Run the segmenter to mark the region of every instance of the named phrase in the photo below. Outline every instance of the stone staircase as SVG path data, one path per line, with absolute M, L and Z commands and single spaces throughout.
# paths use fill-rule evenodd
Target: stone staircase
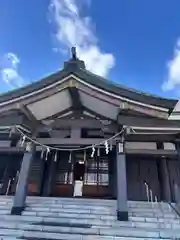
M 15 239 L 38 240 L 56 239 L 63 240 L 117 240 L 124 239 L 128 240 L 159 239 L 180 239 L 180 219 L 173 210 L 167 203 L 155 203 L 153 204 L 145 202 L 129 202 L 129 222 L 120 222 L 116 220 L 116 201 L 112 200 L 101 200 L 72 198 L 53 198 L 27 197 L 27 207 L 21 216 L 10 215 L 10 211 L 12 204 L 12 197 L 0 196 L 0 239 Z

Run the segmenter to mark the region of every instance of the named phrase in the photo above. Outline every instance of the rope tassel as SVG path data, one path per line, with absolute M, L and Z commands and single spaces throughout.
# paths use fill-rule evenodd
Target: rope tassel
M 23 146 L 25 142 L 26 138 L 26 136 L 23 136 L 22 139 L 21 146 Z
M 54 162 L 57 162 L 57 150 L 54 157 Z
M 108 141 L 105 141 L 104 146 L 105 144 L 105 150 L 107 155 L 109 152 L 109 150 Z
M 93 145 L 92 148 L 91 158 L 93 158 L 95 153 L 95 147 Z
M 41 159 L 43 159 L 44 155 L 44 149 L 42 149 L 41 154 Z
M 45 160 L 47 161 L 49 152 L 50 152 L 50 149 L 48 147 L 46 151 L 46 156 Z

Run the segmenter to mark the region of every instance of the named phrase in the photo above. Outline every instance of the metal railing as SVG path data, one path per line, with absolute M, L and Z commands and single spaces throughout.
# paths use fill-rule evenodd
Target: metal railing
M 158 197 L 155 195 L 154 195 L 152 190 L 147 182 L 144 183 L 146 191 L 147 201 L 151 203 L 151 206 L 154 213 L 154 215 L 157 219 L 158 227 L 160 229 L 165 228 L 165 224 L 164 226 L 163 223 L 160 218 L 161 218 L 161 214 L 160 217 L 157 210 L 160 210 L 162 215 L 162 219 L 164 216 L 164 209 L 162 204 L 163 203 L 158 201 Z M 178 202 L 179 206 L 179 210 L 180 208 L 180 188 L 178 185 L 175 187 L 176 189 L 177 190 L 173 192 L 176 192 L 176 198 Z M 172 236 L 171 239 L 173 240 L 177 239 L 177 238 L 173 236 L 174 234 L 174 230 L 172 225 L 171 223 L 171 228 Z M 171 204 L 168 204 L 169 208 L 168 208 L 170 213 L 172 213 L 172 209 L 173 211 Z

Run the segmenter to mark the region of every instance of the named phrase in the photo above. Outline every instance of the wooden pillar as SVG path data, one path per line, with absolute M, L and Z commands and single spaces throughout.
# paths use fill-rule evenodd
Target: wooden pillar
M 26 198 L 28 190 L 28 178 L 32 161 L 34 157 L 36 147 L 35 146 L 33 143 L 30 143 L 29 146 L 28 151 L 25 152 L 23 158 L 18 181 L 16 191 L 14 198 L 13 205 L 11 210 L 11 214 L 16 215 L 21 215 L 21 214 L 25 207 Z
M 53 186 L 55 182 L 56 173 L 57 159 L 55 158 L 55 154 L 56 154 L 58 153 L 53 153 L 50 158 L 49 161 L 49 174 L 47 184 L 47 196 L 52 196 L 53 192 Z
M 162 199 L 163 200 L 167 202 L 170 202 L 172 200 L 171 193 L 170 183 L 168 167 L 167 166 L 167 159 L 165 158 L 163 158 L 158 161 L 160 161 L 159 163 L 159 167 L 160 169 L 159 170 L 161 183 Z
M 117 145 L 116 155 L 116 159 L 117 177 L 117 219 L 120 221 L 128 221 L 128 213 L 127 196 L 127 186 L 126 167 L 126 156 L 124 150 L 124 144 L 123 142 L 119 142 Z
M 109 178 L 109 184 L 110 192 L 112 196 L 113 199 L 116 199 L 117 193 L 117 186 L 116 175 L 117 177 L 116 170 L 116 149 L 113 149 L 109 154 L 109 175 L 110 173 Z

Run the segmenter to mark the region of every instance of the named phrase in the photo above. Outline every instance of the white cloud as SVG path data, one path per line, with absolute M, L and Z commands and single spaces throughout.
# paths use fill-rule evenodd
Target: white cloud
M 162 88 L 164 91 L 175 90 L 175 88 L 180 86 L 180 40 L 178 40 L 175 48 L 174 53 L 173 59 L 169 61 L 168 66 L 168 79 L 163 83 Z
M 87 69 L 97 74 L 102 76 L 106 76 L 111 68 L 115 65 L 115 59 L 113 55 L 109 53 L 102 52 L 98 44 L 98 40 L 94 32 L 92 25 L 92 19 L 88 16 L 82 16 L 81 12 L 81 8 L 85 3 L 88 8 L 90 5 L 90 0 L 51 0 L 51 5 L 50 3 L 49 9 L 51 16 L 52 21 L 51 22 L 55 23 L 56 34 L 55 35 L 57 40 L 59 44 L 59 48 L 64 47 L 64 46 L 69 49 L 73 46 L 76 46 L 77 50 L 77 54 L 79 58 L 85 61 Z
M 4 81 L 11 89 L 23 86 L 25 83 L 24 79 L 21 77 L 18 71 L 18 66 L 20 62 L 19 58 L 13 53 L 8 53 L 4 55 L 0 61 L 0 73 L 2 81 Z

